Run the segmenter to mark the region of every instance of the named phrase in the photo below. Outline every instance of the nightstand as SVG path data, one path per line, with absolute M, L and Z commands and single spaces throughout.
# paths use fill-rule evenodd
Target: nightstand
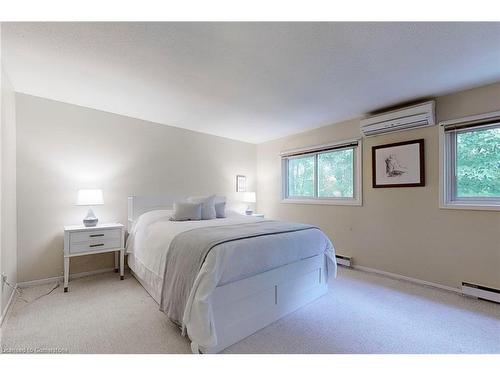
M 117 263 L 117 252 L 119 252 L 119 259 L 120 279 L 123 280 L 124 276 L 124 257 L 125 253 L 124 242 L 125 233 L 123 224 L 115 223 L 103 224 L 93 227 L 86 227 L 82 225 L 64 226 L 64 292 L 68 292 L 69 270 L 70 257 L 110 252 L 115 252 L 115 273 L 118 267 Z
M 254 213 L 250 216 L 264 218 L 264 214 L 256 213 Z

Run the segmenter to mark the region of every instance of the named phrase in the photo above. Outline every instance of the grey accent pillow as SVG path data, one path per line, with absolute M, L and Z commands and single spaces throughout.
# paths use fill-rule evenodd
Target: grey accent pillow
M 213 196 L 205 197 L 192 197 L 188 198 L 188 201 L 192 203 L 200 203 L 201 205 L 201 219 L 204 220 L 216 219 L 215 200 L 215 195 L 211 195 Z
M 201 217 L 202 211 L 202 203 L 180 202 L 175 202 L 173 206 L 174 210 L 170 220 L 175 221 L 201 220 L 202 216 Z
M 220 203 L 215 203 L 216 218 L 226 218 L 225 210 L 226 202 L 218 202 Z

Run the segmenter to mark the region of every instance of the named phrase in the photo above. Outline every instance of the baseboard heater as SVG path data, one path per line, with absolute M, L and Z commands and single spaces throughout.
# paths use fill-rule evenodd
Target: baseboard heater
M 500 290 L 489 287 L 484 286 L 470 283 L 466 282 L 462 282 L 462 293 L 465 295 L 478 298 L 478 299 L 490 301 L 497 303 L 500 303 Z
M 341 255 L 336 255 L 336 262 L 339 266 L 340 265 L 348 267 L 351 267 L 352 263 L 352 257 L 349 257 Z

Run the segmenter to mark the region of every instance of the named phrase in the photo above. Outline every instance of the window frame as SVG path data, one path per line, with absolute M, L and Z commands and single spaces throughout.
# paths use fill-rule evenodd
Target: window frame
M 440 169 L 439 173 L 440 193 L 440 208 L 445 209 L 493 210 L 494 211 L 500 211 L 500 198 L 480 197 L 457 197 L 457 186 L 455 173 L 456 169 L 456 138 L 458 134 L 477 130 L 497 127 L 500 123 L 500 111 L 480 115 L 467 117 L 459 119 L 444 121 L 439 124 L 439 147 Z
M 312 204 L 335 205 L 347 205 L 362 206 L 362 160 L 363 156 L 362 149 L 362 138 L 347 140 L 287 151 L 281 153 L 281 171 L 282 177 L 281 202 L 293 204 Z M 329 152 L 337 151 L 353 148 L 353 197 L 318 197 L 318 155 Z M 302 196 L 288 196 L 288 160 L 306 156 L 314 156 L 314 174 L 313 178 L 314 190 L 314 196 L 310 197 Z M 356 142 L 358 145 L 351 145 Z

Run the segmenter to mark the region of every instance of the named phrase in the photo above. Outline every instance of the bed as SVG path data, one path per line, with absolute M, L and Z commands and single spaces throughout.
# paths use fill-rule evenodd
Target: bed
M 128 226 L 129 236 L 127 242 L 128 266 L 135 277 L 171 319 L 179 324 L 183 333 L 189 336 L 193 353 L 216 353 L 244 338 L 326 293 L 328 278 L 336 276 L 336 268 L 334 248 L 326 235 L 318 228 L 306 225 L 273 221 L 262 218 L 243 215 L 228 210 L 226 218 L 207 220 L 178 222 L 170 221 L 172 203 L 177 199 L 169 196 L 144 197 L 128 197 Z M 191 250 L 198 251 L 194 238 L 212 237 L 212 245 L 200 260 L 200 265 L 191 264 L 196 273 L 185 297 L 174 295 L 181 284 L 177 278 L 190 274 L 180 266 L 190 257 L 186 243 L 194 243 Z M 172 306 L 178 310 L 176 315 L 171 313 Z M 214 241 L 219 232 L 222 240 Z M 233 235 L 240 231 L 247 235 Z M 180 255 L 173 257 L 174 251 Z

